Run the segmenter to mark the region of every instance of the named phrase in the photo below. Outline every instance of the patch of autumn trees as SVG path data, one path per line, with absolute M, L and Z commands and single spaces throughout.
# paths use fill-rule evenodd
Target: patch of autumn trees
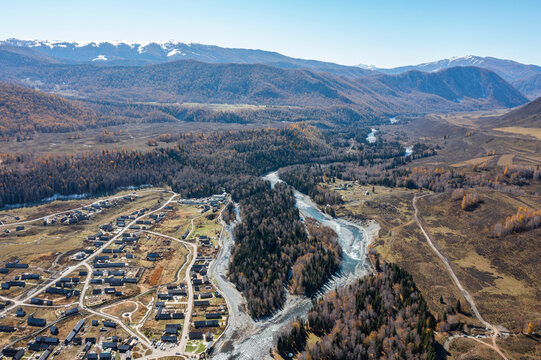
M 455 189 L 451 195 L 451 199 L 457 201 L 457 200 L 461 201 L 461 209 L 466 211 L 473 210 L 481 201 L 478 192 L 474 190 L 467 192 L 463 189 Z
M 298 319 L 286 328 L 277 338 L 277 352 L 286 359 L 289 353 L 297 354 L 297 359 L 303 360 L 312 359 L 372 359 L 376 358 L 425 359 L 436 359 L 434 332 L 436 321 L 430 312 L 422 295 L 416 287 L 411 276 L 404 270 L 393 264 L 383 263 L 375 274 L 367 276 L 344 288 L 333 291 L 314 302 L 307 321 Z M 316 342 L 308 344 L 307 339 L 311 332 L 319 338 Z
M 221 215 L 224 222 L 228 224 L 232 224 L 236 219 L 235 207 L 232 203 L 228 203 L 225 208 L 222 212 Z
M 239 202 L 242 221 L 234 229 L 235 245 L 232 251 L 229 273 L 230 279 L 245 296 L 249 313 L 256 319 L 270 315 L 284 305 L 286 298 L 286 288 L 291 279 L 291 291 L 307 295 L 311 295 L 321 287 L 333 273 L 337 271 L 341 260 L 341 249 L 335 238 L 327 232 L 315 229 L 308 235 L 295 205 L 295 198 L 292 188 L 281 182 L 271 189 L 270 183 L 260 180 L 254 180 L 254 183 L 245 189 L 247 196 L 242 197 Z
M 482 171 L 462 171 L 458 169 L 439 167 L 420 167 L 392 166 L 376 164 L 370 167 L 356 168 L 349 166 L 342 170 L 340 175 L 343 180 L 356 180 L 363 184 L 370 184 L 391 187 L 404 187 L 412 189 L 425 189 L 437 192 L 453 191 L 458 188 L 466 188 L 485 187 L 499 191 L 518 193 L 524 193 L 520 187 L 529 183 L 541 181 L 541 171 L 538 167 L 516 165 L 507 167 L 505 170 L 486 168 Z M 398 159 L 393 159 L 394 164 Z
M 231 192 L 249 181 L 250 177 L 259 176 L 269 171 L 296 164 L 332 164 L 324 169 L 325 176 L 352 177 L 351 169 L 356 169 L 355 164 L 367 164 L 377 169 L 377 163 L 391 164 L 397 157 L 404 158 L 402 146 L 398 143 L 381 141 L 374 145 L 360 145 L 361 150 L 354 152 L 343 150 L 340 144 L 348 144 L 340 138 L 350 139 L 349 127 L 329 134 L 324 131 L 320 133 L 313 128 L 300 123 L 286 128 L 257 130 L 227 131 L 209 134 L 184 133 L 159 136 L 157 140 L 167 141 L 169 148 L 157 148 L 147 151 L 107 150 L 72 155 L 35 157 L 28 154 L 13 154 L 3 157 L 0 169 L 0 208 L 7 204 L 20 204 L 36 202 L 56 194 L 66 195 L 75 194 L 101 195 L 113 192 L 122 187 L 143 185 L 168 186 L 185 197 L 199 197 L 226 191 Z M 319 171 L 314 168 L 306 178 L 290 179 L 313 195 L 319 202 L 341 202 L 338 196 L 328 194 L 314 186 Z M 365 134 L 359 130 L 354 135 L 360 137 Z
M 520 207 L 515 215 L 509 216 L 504 220 L 499 222 L 494 226 L 493 231 L 493 236 L 497 237 L 501 237 L 513 233 L 518 233 L 533 230 L 541 227 L 541 210 L 537 210 L 531 209 L 527 207 Z

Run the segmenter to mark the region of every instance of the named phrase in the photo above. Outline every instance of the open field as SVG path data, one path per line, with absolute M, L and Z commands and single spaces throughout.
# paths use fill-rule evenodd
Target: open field
M 217 219 L 217 215 L 210 212 L 206 212 L 206 213 L 199 217 L 195 218 L 193 222 L 194 224 L 194 230 L 190 236 L 190 238 L 193 238 L 201 236 L 206 236 L 210 238 L 215 238 L 220 233 L 221 229 L 221 225 Z
M 475 158 L 457 163 L 450 165 L 453 167 L 459 167 L 468 166 L 479 165 L 486 162 L 490 161 L 495 157 L 491 156 L 485 156 L 487 157 L 483 157 Z
M 508 166 L 513 165 L 513 159 L 515 155 L 513 154 L 504 154 L 506 155 L 501 155 L 497 163 L 498 166 Z
M 416 284 L 424 296 L 431 310 L 436 314 L 445 311 L 448 305 L 456 303 L 456 299 L 461 299 L 464 308 L 469 311 L 466 303 L 439 260 L 429 247 L 413 218 L 414 211 L 412 201 L 415 191 L 404 189 L 394 189 L 377 186 L 373 187 L 376 192 L 372 192 L 372 186 L 363 186 L 355 185 L 346 191 L 340 191 L 345 201 L 345 205 L 337 211 L 337 215 L 352 218 L 358 221 L 369 219 L 376 220 L 381 227 L 379 234 L 371 246 L 377 250 L 385 260 L 395 263 L 406 269 L 413 277 Z M 471 324 L 478 325 L 476 319 L 470 319 Z M 440 296 L 444 298 L 445 304 L 440 304 Z M 366 190 L 370 190 L 370 195 L 365 195 Z
M 449 348 L 449 353 L 452 355 L 447 358 L 451 360 L 466 359 L 472 359 L 495 360 L 500 360 L 501 358 L 495 351 L 486 346 L 481 345 L 478 341 L 472 339 L 466 338 L 457 338 L 452 341 Z
M 497 165 L 500 155 L 506 155 L 513 154 L 513 164 L 524 165 L 534 165 L 541 164 L 541 142 L 532 135 L 539 133 L 539 129 L 531 128 L 515 128 L 517 132 L 504 132 L 499 128 L 495 129 L 491 122 L 500 112 L 492 113 L 456 113 L 444 115 L 430 115 L 423 118 L 415 119 L 403 124 L 380 126 L 379 136 L 392 140 L 397 140 L 406 144 L 411 144 L 416 142 L 436 144 L 440 146 L 437 155 L 423 159 L 419 159 L 414 162 L 415 166 L 449 166 L 453 164 L 461 164 L 460 166 L 471 166 L 493 153 L 497 156 L 487 159 L 491 165 Z M 507 127 L 503 129 L 514 129 Z
M 541 140 L 541 128 L 534 128 L 514 127 L 504 127 L 500 128 L 494 128 L 493 130 L 507 133 L 523 135 L 528 136 L 532 136 L 539 140 Z
M 503 339 L 499 341 L 500 348 L 506 352 L 506 354 L 509 354 L 509 358 L 514 359 L 518 359 L 541 360 L 541 335 L 535 335 L 531 336 L 527 335 L 518 335 L 516 336 L 510 336 Z
M 175 202 L 171 207 L 172 212 L 158 224 L 154 228 L 153 230 L 160 233 L 178 238 L 182 238 L 182 237 L 187 229 L 191 229 L 191 220 L 199 216 L 201 211 L 200 206 L 181 204 Z
M 452 201 L 449 194 L 439 194 L 422 197 L 418 201 L 420 213 L 424 218 L 441 252 L 450 260 L 455 272 L 461 281 L 475 299 L 481 313 L 490 322 L 502 325 L 513 331 L 523 331 L 530 320 L 538 328 L 541 324 L 541 289 L 536 278 L 541 254 L 538 240 L 541 235 L 540 229 L 517 234 L 513 234 L 498 238 L 492 237 L 492 227 L 499 221 L 516 212 L 518 208 L 526 205 L 531 208 L 539 208 L 541 204 L 536 197 L 522 197 L 494 191 L 479 191 L 482 203 L 471 212 L 460 209 L 460 201 Z

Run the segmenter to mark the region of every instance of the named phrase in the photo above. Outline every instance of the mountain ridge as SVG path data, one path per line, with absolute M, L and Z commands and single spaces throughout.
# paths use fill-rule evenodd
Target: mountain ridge
M 474 66 L 490 70 L 496 73 L 515 87 L 531 100 L 536 98 L 541 95 L 541 66 L 529 64 L 524 64 L 511 60 L 501 59 L 493 57 L 483 57 L 471 55 L 466 55 L 413 65 L 402 66 L 393 68 L 380 68 L 372 66 L 360 65 L 364 68 L 374 71 L 391 75 L 397 75 L 412 70 L 416 70 L 426 72 L 432 72 L 454 67 Z
M 352 78 L 372 73 L 355 66 L 349 66 L 316 60 L 293 58 L 276 52 L 257 49 L 229 48 L 212 45 L 171 41 L 151 42 L 127 42 L 119 41 L 77 42 L 7 39 L 0 41 L 0 45 L 6 45 L 23 48 L 29 48 L 68 63 L 92 63 L 109 66 L 119 65 L 128 66 L 137 66 L 155 64 L 180 60 L 193 60 L 210 63 L 264 64 L 286 69 L 304 69 L 321 72 L 328 72 L 332 74 Z
M 417 115 L 429 112 L 460 111 L 515 107 L 528 101 L 520 93 L 495 74 L 478 68 L 458 68 L 437 73 L 421 75 L 414 81 L 409 76 L 376 74 L 354 78 L 342 77 L 323 72 L 315 72 L 304 69 L 285 69 L 263 64 L 217 64 L 188 60 L 141 66 L 102 66 L 91 64 L 50 63 L 47 58 L 42 61 L 0 48 L 0 80 L 10 82 L 61 95 L 98 101 L 108 99 L 116 101 L 181 103 L 186 102 L 322 107 L 337 106 L 349 106 L 370 116 L 405 114 Z

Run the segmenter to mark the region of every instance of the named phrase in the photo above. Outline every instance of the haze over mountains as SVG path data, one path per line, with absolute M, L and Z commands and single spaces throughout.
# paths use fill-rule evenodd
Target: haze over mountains
M 179 103 L 190 102 L 271 105 L 276 106 L 327 107 L 349 108 L 362 117 L 383 117 L 399 115 L 418 115 L 433 112 L 483 110 L 514 107 L 527 103 L 528 99 L 507 81 L 522 82 L 524 87 L 530 86 L 529 96 L 537 90 L 527 79 L 536 75 L 539 67 L 526 65 L 504 60 L 469 57 L 420 66 L 419 72 L 415 67 L 380 70 L 376 71 L 311 60 L 294 59 L 277 53 L 259 50 L 229 49 L 205 45 L 170 42 L 141 44 L 127 43 L 79 43 L 40 41 L 26 41 L 10 39 L 0 43 L 0 80 L 59 95 L 95 101 L 113 100 L 117 101 Z

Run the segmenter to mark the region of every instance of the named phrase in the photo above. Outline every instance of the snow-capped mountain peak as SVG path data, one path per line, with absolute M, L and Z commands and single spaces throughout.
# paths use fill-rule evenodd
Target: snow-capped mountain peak
M 378 69 L 379 68 L 374 65 L 358 64 L 357 66 L 360 68 L 368 70 L 375 70 L 377 71 Z
M 134 65 L 172 61 L 173 60 L 190 58 L 197 59 L 198 53 L 214 47 L 206 45 L 181 42 L 170 40 L 165 41 L 143 42 L 121 41 L 76 41 L 8 39 L 0 42 L 0 45 L 6 45 L 31 48 L 58 59 L 79 62 L 102 62 L 106 61 L 110 64 L 127 64 Z M 213 63 L 213 54 L 209 54 L 204 57 Z M 215 62 L 220 62 L 217 58 Z

